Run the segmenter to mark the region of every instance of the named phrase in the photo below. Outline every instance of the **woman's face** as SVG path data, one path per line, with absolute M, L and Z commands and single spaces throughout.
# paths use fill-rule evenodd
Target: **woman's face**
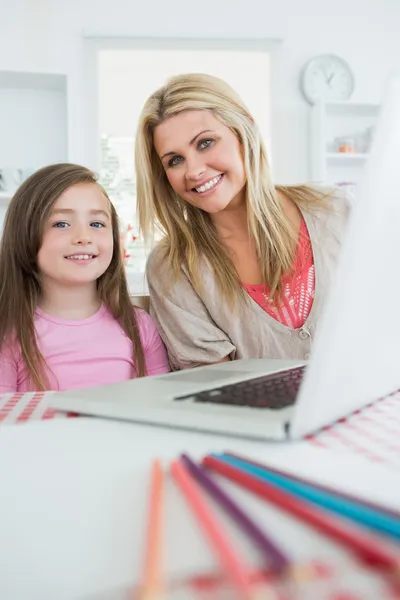
M 244 190 L 246 181 L 241 146 L 235 134 L 208 110 L 189 110 L 169 118 L 156 127 L 154 133 L 154 146 L 163 166 L 170 184 L 175 192 L 184 200 L 190 204 L 212 214 L 240 205 L 244 200 Z

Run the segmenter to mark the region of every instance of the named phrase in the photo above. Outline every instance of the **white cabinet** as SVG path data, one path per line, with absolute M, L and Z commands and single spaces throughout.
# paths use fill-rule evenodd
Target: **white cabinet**
M 358 104 L 347 102 L 340 103 L 319 103 L 314 105 L 311 110 L 310 129 L 310 141 L 311 177 L 312 181 L 334 184 L 357 185 L 360 181 L 368 157 L 368 153 L 374 130 L 379 114 L 380 106 L 376 104 Z
M 57 74 L 26 72 L 0 71 L 0 231 L 1 231 L 4 214 L 10 198 L 20 183 L 32 172 L 45 165 L 68 160 L 67 129 L 67 79 L 65 75 Z
M 67 160 L 67 83 L 65 75 L 24 72 L 0 71 L 0 169 L 10 169 L 35 170 L 43 165 Z

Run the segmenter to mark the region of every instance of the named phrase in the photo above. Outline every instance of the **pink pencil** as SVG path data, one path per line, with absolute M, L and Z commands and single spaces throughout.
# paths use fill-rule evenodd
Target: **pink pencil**
M 197 484 L 190 474 L 188 470 L 181 461 L 174 460 L 170 468 L 172 476 L 186 499 L 190 508 L 198 521 L 209 541 L 216 552 L 221 563 L 227 575 L 236 589 L 240 600 L 250 600 L 252 597 L 252 585 L 248 571 L 245 566 L 244 561 L 235 551 L 233 543 L 230 541 L 214 513 L 212 508 Z

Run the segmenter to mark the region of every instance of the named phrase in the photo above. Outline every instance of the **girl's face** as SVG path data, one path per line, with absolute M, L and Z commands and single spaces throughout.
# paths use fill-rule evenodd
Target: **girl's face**
M 96 285 L 96 281 L 107 269 L 111 262 L 113 254 L 113 234 L 109 201 L 95 183 L 82 183 L 70 187 L 57 199 L 52 208 L 51 213 L 43 233 L 42 244 L 37 257 L 38 267 L 43 279 L 49 283 L 53 282 L 68 286 Z
M 237 206 L 244 202 L 244 191 L 246 180 L 240 143 L 235 134 L 209 111 L 203 110 L 189 110 L 169 118 L 156 127 L 154 133 L 154 146 L 164 168 L 171 187 L 181 198 L 190 204 L 212 214 Z

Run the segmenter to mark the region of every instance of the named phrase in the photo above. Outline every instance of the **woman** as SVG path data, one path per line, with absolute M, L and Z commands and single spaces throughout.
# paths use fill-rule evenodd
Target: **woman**
M 304 186 L 276 186 L 271 180 L 266 151 L 256 124 L 238 95 L 224 82 L 208 75 L 189 74 L 175 77 L 151 96 L 144 105 L 138 128 L 136 146 L 137 196 L 141 230 L 149 241 L 159 229 L 164 236 L 149 256 L 147 271 L 153 316 L 168 350 L 171 366 L 177 369 L 241 358 L 307 359 L 326 298 L 345 227 L 349 203 L 342 191 Z

